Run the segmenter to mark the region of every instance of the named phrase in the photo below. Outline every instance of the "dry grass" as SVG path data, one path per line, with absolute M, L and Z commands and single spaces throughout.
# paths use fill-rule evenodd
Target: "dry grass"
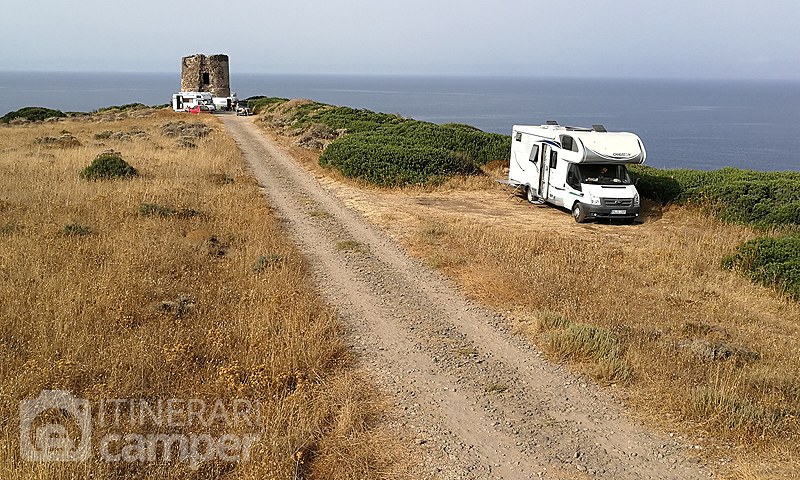
M 619 383 L 637 413 L 653 425 L 695 439 L 709 455 L 742 461 L 763 478 L 788 478 L 800 472 L 800 425 L 797 418 L 800 413 L 800 306 L 719 267 L 721 259 L 757 233 L 744 228 L 721 224 L 688 209 L 672 209 L 658 222 L 632 227 L 596 225 L 606 234 L 580 234 L 532 228 L 511 230 L 448 212 L 437 218 L 426 211 L 425 220 L 419 219 L 417 236 L 410 236 L 410 249 L 451 276 L 474 297 L 498 309 L 511 310 L 520 321 L 518 326 L 555 358 L 568 360 L 578 369 L 606 383 Z M 740 449 L 727 450 L 732 443 Z M 753 467 L 764 461 L 769 466 Z
M 436 268 L 453 278 L 471 297 L 500 311 L 511 311 L 518 320 L 517 330 L 529 336 L 554 358 L 568 361 L 574 368 L 616 388 L 636 414 L 653 427 L 691 440 L 730 479 L 797 478 L 800 468 L 800 305 L 719 266 L 744 241 L 764 234 L 747 228 L 721 224 L 690 208 L 663 208 L 647 201 L 643 205 L 645 224 L 632 227 L 597 225 L 576 227 L 565 212 L 563 221 L 534 217 L 538 212 L 515 209 L 512 201 L 505 202 L 493 178 L 507 178 L 507 162 L 493 162 L 482 167 L 485 175 L 452 178 L 439 187 L 376 188 L 319 167 L 318 152 L 293 145 L 289 138 L 275 135 L 302 163 L 400 240 L 429 267 Z M 485 206 L 463 200 L 471 192 L 478 192 Z M 555 315 L 562 323 L 547 320 Z
M 349 358 L 340 334 L 340 325 L 315 295 L 299 253 L 281 229 L 232 141 L 220 133 L 222 127 L 214 117 L 201 118 L 217 132 L 192 141 L 197 148 L 181 148 L 159 131 L 162 122 L 197 119 L 160 110 L 151 117 L 104 122 L 62 122 L 0 129 L 0 390 L 3 399 L 0 405 L 0 477 L 5 479 L 56 478 L 293 478 L 297 468 L 302 478 L 387 478 L 397 476 L 398 450 L 376 426 L 381 412 L 380 397 L 348 369 Z M 154 433 L 154 424 L 99 427 L 96 416 L 100 399 L 202 399 L 210 408 L 218 398 L 228 406 L 234 398 L 261 402 L 261 426 L 226 427 L 221 421 L 208 427 L 210 435 L 259 433 L 250 462 L 208 461 L 193 472 L 186 463 L 104 462 L 96 451 L 105 432 Z M 91 402 L 93 411 L 93 456 L 85 463 L 30 463 L 21 461 L 19 445 L 19 401 L 37 397 L 42 390 L 64 389 Z M 141 175 L 127 180 L 91 181 L 80 179 L 78 173 L 104 148 L 115 148 Z M 59 135 L 65 128 L 83 144 L 69 149 L 34 145 L 36 137 Z M 100 146 L 93 135 L 107 130 L 145 132 L 134 140 L 105 138 Z M 171 427 L 165 433 L 206 433 L 195 427 Z M 158 206 L 143 209 L 177 214 L 141 214 L 143 205 Z M 254 269 L 259 259 L 280 259 Z

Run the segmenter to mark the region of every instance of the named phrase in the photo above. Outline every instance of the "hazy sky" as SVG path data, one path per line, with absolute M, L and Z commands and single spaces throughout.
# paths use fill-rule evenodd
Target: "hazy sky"
M 800 79 L 800 0 L 610 0 L 393 0 L 207 1 L 142 0 L 119 2 L 112 0 L 27 0 L 5 2 L 0 31 L 0 71 L 179 71 L 181 57 L 198 53 L 230 55 L 231 73 L 434 74 L 617 77 L 762 78 Z

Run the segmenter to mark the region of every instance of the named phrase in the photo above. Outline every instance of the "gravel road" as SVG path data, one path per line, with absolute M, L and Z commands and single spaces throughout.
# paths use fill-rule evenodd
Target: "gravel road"
M 691 446 L 650 433 L 624 415 L 624 406 L 614 394 L 544 359 L 538 349 L 508 331 L 508 321 L 500 314 L 468 302 L 452 284 L 405 254 L 387 236 L 346 205 L 246 117 L 220 116 L 228 132 L 241 148 L 252 171 L 312 267 L 318 287 L 348 329 L 348 341 L 362 368 L 393 402 L 390 423 L 399 440 L 410 445 L 415 455 L 411 478 L 474 479 L 575 478 L 642 479 L 688 479 L 709 477 Z

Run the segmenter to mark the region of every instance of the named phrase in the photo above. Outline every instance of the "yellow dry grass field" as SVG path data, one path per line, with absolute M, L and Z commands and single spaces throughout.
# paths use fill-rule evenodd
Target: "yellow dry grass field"
M 281 478 L 389 478 L 397 474 L 398 451 L 378 425 L 381 412 L 380 398 L 352 369 L 339 324 L 314 293 L 301 257 L 286 235 L 218 120 L 161 110 L 140 118 L 113 112 L 89 119 L 0 127 L 0 479 L 69 478 Z M 22 459 L 23 450 L 76 452 L 83 425 L 75 420 L 76 412 L 57 402 L 37 404 L 36 417 L 26 424 L 30 430 L 20 435 L 22 401 L 38 398 L 43 391 L 62 391 L 89 402 L 91 413 L 91 452 L 84 462 L 29 462 Z M 78 175 L 103 149 L 113 149 L 139 172 L 132 178 L 90 181 Z M 212 132 L 183 139 L 180 122 L 204 121 Z M 41 138 L 71 134 L 78 142 L 42 143 Z M 48 430 L 52 424 L 67 425 L 61 430 Z
M 317 165 L 318 152 L 300 148 L 292 138 L 273 133 L 277 139 L 343 199 L 404 244 L 409 252 L 453 279 L 471 298 L 515 318 L 515 328 L 551 356 L 614 390 L 631 408 L 630 413 L 654 429 L 690 442 L 718 475 L 739 479 L 798 478 L 800 469 L 800 305 L 721 267 L 721 261 L 745 241 L 765 234 L 748 228 L 723 224 L 690 207 L 645 205 L 644 223 L 631 226 L 598 223 L 577 225 L 568 213 L 549 206 L 531 206 L 518 196 L 509 198 L 493 180 L 508 177 L 501 160 L 485 166 L 485 176 L 455 177 L 439 187 L 374 188 Z
M 687 439 L 706 455 L 713 469 L 732 478 L 797 478 L 800 466 L 800 306 L 721 267 L 721 260 L 743 242 L 761 234 L 742 227 L 725 225 L 688 208 L 673 207 L 638 226 L 596 224 L 577 226 L 569 214 L 550 207 L 528 208 L 525 203 L 508 200 L 507 209 L 531 223 L 507 226 L 501 218 L 486 220 L 466 212 L 425 210 L 424 214 L 412 216 L 415 228 L 406 240 L 409 249 L 462 286 L 471 297 L 517 318 L 516 330 L 528 336 L 552 357 L 615 389 L 632 408 L 632 413 L 658 430 Z M 463 191 L 463 179 L 450 184 L 452 195 Z M 467 181 L 467 192 L 481 192 Z M 538 226 L 536 217 L 553 217 Z M 388 211 L 388 226 L 398 214 Z

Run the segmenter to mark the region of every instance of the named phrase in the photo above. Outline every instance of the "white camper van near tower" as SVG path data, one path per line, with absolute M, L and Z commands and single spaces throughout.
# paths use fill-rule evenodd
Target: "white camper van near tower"
M 200 105 L 206 105 L 213 110 L 217 109 L 214 105 L 212 94 L 208 92 L 180 92 L 172 95 L 172 107 L 175 112 L 183 111 L 187 111 Z
M 626 164 L 643 164 L 646 156 L 645 148 L 637 135 L 625 132 L 607 132 L 601 124 L 588 128 L 562 126 L 550 120 L 544 126 L 513 126 L 512 143 L 508 183 L 526 190 L 528 200 L 533 203 L 546 202 L 569 209 L 578 223 L 589 219 L 612 218 L 633 222 L 640 212 L 640 197 L 626 168 Z

